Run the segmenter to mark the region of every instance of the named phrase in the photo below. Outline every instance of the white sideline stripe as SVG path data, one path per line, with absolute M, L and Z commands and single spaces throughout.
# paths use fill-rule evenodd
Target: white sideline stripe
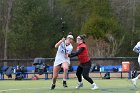
M 28 89 L 28 90 L 33 89 L 38 89 L 45 88 L 47 87 L 42 87 L 40 88 L 29 88 L 17 89 L 10 89 L 4 90 L 0 90 L 0 92 L 9 91 L 16 91 Z
M 21 90 L 19 89 L 8 89 L 6 90 L 0 90 L 0 92 L 9 91 Z

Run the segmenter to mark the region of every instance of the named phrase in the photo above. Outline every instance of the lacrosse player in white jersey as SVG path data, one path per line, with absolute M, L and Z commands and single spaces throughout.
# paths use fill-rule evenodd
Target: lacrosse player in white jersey
M 73 49 L 73 48 L 72 44 L 71 44 L 73 40 L 73 36 L 72 35 L 68 35 L 66 38 L 66 41 L 65 38 L 63 38 L 58 42 L 56 43 L 55 48 L 58 48 L 55 59 L 53 69 L 53 76 L 52 81 L 51 90 L 55 89 L 56 84 L 56 80 L 58 76 L 59 72 L 62 66 L 63 69 L 63 73 L 64 71 L 63 76 L 63 86 L 66 87 L 67 87 L 66 78 L 67 80 L 67 75 L 70 63 L 70 57 L 69 59 L 68 54 L 72 54 L 71 53 Z
M 138 59 L 139 67 L 140 65 L 140 40 L 133 49 L 133 51 L 139 54 Z M 137 77 L 132 79 L 132 82 L 135 87 L 136 85 L 136 83 L 139 78 L 140 80 L 140 73 Z

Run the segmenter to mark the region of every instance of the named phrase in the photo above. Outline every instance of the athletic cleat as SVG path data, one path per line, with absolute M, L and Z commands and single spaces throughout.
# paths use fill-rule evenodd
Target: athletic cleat
M 68 87 L 66 81 L 63 81 L 63 85 L 64 89 L 66 87 Z
M 90 89 L 94 90 L 97 90 L 99 87 L 95 85 L 94 84 L 93 88 Z
M 131 79 L 133 85 L 136 86 L 136 80 L 135 79 Z
M 51 86 L 51 90 L 55 89 L 55 84 L 52 84 Z
M 78 86 L 76 86 L 76 89 L 80 89 L 78 88 L 83 87 L 83 83 L 78 83 Z

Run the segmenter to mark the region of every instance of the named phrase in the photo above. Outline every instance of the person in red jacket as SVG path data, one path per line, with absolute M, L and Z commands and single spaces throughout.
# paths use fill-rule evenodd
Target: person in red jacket
M 72 52 L 69 56 L 69 57 L 73 57 L 78 56 L 79 63 L 76 73 L 76 75 L 78 79 L 78 86 L 75 88 L 80 89 L 78 88 L 83 87 L 82 78 L 83 75 L 83 78 L 89 82 L 92 86 L 91 90 L 92 89 L 93 90 L 98 89 L 98 87 L 89 76 L 89 72 L 91 67 L 91 63 L 87 48 L 87 45 L 85 44 L 85 40 L 84 42 L 86 36 L 84 35 L 80 35 L 77 37 L 77 41 L 76 39 L 78 46 L 77 47 L 77 51 L 76 52 Z

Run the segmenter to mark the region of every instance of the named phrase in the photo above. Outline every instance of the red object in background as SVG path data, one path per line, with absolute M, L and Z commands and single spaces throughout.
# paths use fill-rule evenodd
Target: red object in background
M 38 80 L 38 78 L 35 74 L 32 78 L 32 80 Z
M 130 68 L 130 62 L 126 61 L 127 62 L 122 62 L 122 72 L 129 72 Z

